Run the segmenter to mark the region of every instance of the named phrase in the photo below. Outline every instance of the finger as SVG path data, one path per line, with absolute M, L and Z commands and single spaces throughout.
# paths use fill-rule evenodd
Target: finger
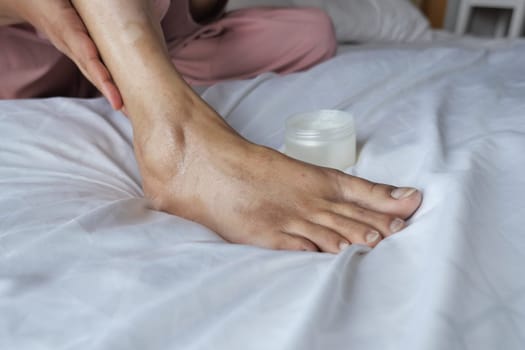
M 100 59 L 92 42 L 85 40 L 82 44 L 79 39 L 79 44 L 73 44 L 77 47 L 69 47 L 72 58 L 82 73 L 110 102 L 113 108 L 118 109 L 122 108 L 122 100 L 118 89 L 114 83 L 109 72 Z
M 114 109 L 120 109 L 123 105 L 120 93 L 113 81 L 109 72 L 101 60 L 95 45 L 89 37 L 84 33 L 78 33 L 78 39 L 74 47 L 69 46 L 72 51 L 76 62 L 82 72 L 99 90 L 109 101 Z
M 119 89 L 113 81 L 109 81 L 109 82 L 104 83 L 104 87 L 102 88 L 103 94 L 108 100 L 114 110 L 120 110 L 124 107 L 123 102 Z
M 54 11 L 55 17 L 42 21 L 48 25 L 43 25 L 44 29 L 47 28 L 48 35 L 56 47 L 74 61 L 82 73 L 110 102 L 114 109 L 120 109 L 122 106 L 122 99 L 117 87 L 114 83 L 109 72 L 101 60 L 96 46 L 91 38 L 85 25 L 75 9 L 69 1 L 52 2 L 55 7 Z M 55 16 L 59 13 L 61 26 L 57 26 Z
M 85 74 L 99 90 L 109 101 L 114 109 L 121 109 L 123 104 L 121 96 L 119 91 L 112 79 L 110 73 L 98 57 L 93 57 L 93 58 L 86 60 L 81 64 L 85 70 Z

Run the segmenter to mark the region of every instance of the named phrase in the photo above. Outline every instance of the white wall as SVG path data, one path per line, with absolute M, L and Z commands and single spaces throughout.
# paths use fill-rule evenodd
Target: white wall
M 459 9 L 459 0 L 448 0 L 447 5 L 447 12 L 444 25 L 445 29 L 449 30 L 450 31 L 454 31 L 457 14 L 457 13 Z

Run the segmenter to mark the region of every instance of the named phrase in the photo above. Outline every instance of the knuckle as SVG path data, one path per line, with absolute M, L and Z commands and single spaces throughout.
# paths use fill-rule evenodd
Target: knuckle
M 369 192 L 372 193 L 372 194 L 377 192 L 380 191 L 381 187 L 380 184 L 372 182 L 370 182 L 369 185 Z
M 333 213 L 329 212 L 331 213 L 326 213 L 326 217 L 330 227 L 339 227 L 344 228 L 348 226 L 349 220 L 343 217 L 338 214 Z
M 367 219 L 370 218 L 371 214 L 369 211 L 359 206 L 352 208 L 352 210 L 357 218 L 363 219 Z
M 317 238 L 322 241 L 324 247 L 325 246 L 338 246 L 339 242 L 341 238 L 339 234 L 328 229 L 327 229 L 320 232 L 319 233 Z

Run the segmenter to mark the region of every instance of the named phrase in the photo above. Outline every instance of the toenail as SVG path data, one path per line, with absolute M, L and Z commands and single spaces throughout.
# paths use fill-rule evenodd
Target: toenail
M 401 230 L 405 227 L 405 221 L 399 218 L 395 218 L 391 223 L 390 225 L 390 229 L 392 233 L 395 233 Z
M 349 243 L 345 241 L 341 241 L 339 244 L 339 250 L 342 251 L 349 247 Z
M 396 188 L 391 192 L 391 196 L 395 199 L 402 199 L 406 198 L 410 196 L 415 192 L 418 190 L 414 188 Z
M 379 232 L 377 231 L 370 231 L 365 237 L 367 243 L 369 244 L 374 243 L 379 240 L 381 236 Z

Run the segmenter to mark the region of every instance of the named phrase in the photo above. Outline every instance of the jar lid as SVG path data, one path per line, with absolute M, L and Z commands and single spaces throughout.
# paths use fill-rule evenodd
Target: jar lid
M 355 133 L 354 119 L 352 114 L 344 111 L 343 110 L 321 110 L 305 113 L 301 113 L 290 116 L 286 122 L 286 137 L 298 139 L 337 139 L 342 137 L 346 137 Z

